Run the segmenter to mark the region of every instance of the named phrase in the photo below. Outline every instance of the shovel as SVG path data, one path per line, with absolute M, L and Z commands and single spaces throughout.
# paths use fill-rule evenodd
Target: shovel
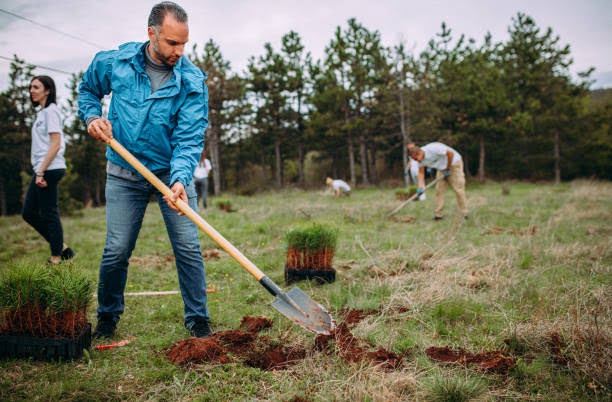
M 237 249 L 209 224 L 186 203 L 179 198 L 175 203 L 178 209 L 188 217 L 232 257 L 257 279 L 261 285 L 277 298 L 271 303 L 273 307 L 296 324 L 307 330 L 318 334 L 329 335 L 335 329 L 336 325 L 330 314 L 319 304 L 315 302 L 304 292 L 296 286 L 286 293 L 259 269 Z M 168 197 L 172 196 L 172 191 L 125 148 L 112 137 L 107 144 L 120 155 L 146 179 L 164 195 Z
M 417 198 L 421 194 L 415 194 L 409 198 L 401 203 L 400 205 L 390 212 L 387 216 L 390 217 L 396 213 L 400 210 L 407 204 Z M 440 180 L 442 179 L 442 177 L 438 177 L 424 187 L 423 192 L 424 192 L 435 184 Z

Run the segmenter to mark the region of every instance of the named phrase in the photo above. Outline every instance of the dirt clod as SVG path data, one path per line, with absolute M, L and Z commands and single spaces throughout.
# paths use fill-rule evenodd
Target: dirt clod
M 189 338 L 178 342 L 165 353 L 168 359 L 176 364 L 199 363 L 224 364 L 236 362 L 241 362 L 249 366 L 265 370 L 276 369 L 283 369 L 306 357 L 306 350 L 298 345 L 290 346 L 273 346 L 268 338 L 258 336 L 257 332 L 272 325 L 272 321 L 264 317 L 244 317 L 240 326 L 249 330 L 239 330 L 219 331 L 207 339 Z
M 212 362 L 223 363 L 229 363 L 233 361 L 227 354 L 224 348 L 213 338 L 189 338 L 179 342 L 165 354 L 169 360 L 176 364 Z
M 346 323 L 340 323 L 332 334 L 328 335 L 318 335 L 315 340 L 315 349 L 330 354 L 336 353 L 340 357 L 349 362 L 356 362 L 368 360 L 376 364 L 385 369 L 397 369 L 401 367 L 402 363 L 402 357 L 382 348 L 374 351 L 369 350 L 372 346 L 369 342 L 354 337 L 350 331 Z
M 257 333 L 264 329 L 272 327 L 272 321 L 268 318 L 262 317 L 244 316 L 241 322 L 240 328 L 246 331 L 253 333 Z
M 500 373 L 506 373 L 514 368 L 516 364 L 516 358 L 511 356 L 506 356 L 502 351 L 489 351 L 473 354 L 462 349 L 454 350 L 448 347 L 429 347 L 424 351 L 432 360 L 447 363 L 457 363 L 466 366 L 474 364 L 478 369 Z

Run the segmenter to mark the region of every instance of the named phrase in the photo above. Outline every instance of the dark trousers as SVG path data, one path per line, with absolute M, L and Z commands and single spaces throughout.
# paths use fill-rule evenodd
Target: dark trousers
M 206 178 L 197 179 L 193 179 L 196 187 L 196 191 L 198 195 L 198 204 L 201 199 L 203 207 L 206 208 L 207 206 L 208 181 L 208 180 L 207 176 Z
M 54 169 L 45 171 L 44 178 L 47 183 L 47 187 L 41 188 L 35 184 L 36 176 L 33 176 L 26 194 L 22 215 L 24 220 L 29 224 L 50 244 L 51 256 L 57 256 L 61 255 L 63 244 L 63 231 L 58 208 L 58 186 L 59 182 L 65 173 L 65 169 Z

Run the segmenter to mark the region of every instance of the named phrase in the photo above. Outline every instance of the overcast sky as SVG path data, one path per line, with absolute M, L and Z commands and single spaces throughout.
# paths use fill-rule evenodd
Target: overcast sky
M 385 45 L 390 46 L 403 41 L 418 54 L 439 31 L 443 21 L 451 28 L 456 39 L 461 33 L 481 44 L 486 32 L 492 33 L 494 42 L 508 40 L 507 30 L 518 11 L 531 16 L 542 30 L 551 27 L 562 45 L 569 44 L 574 63 L 571 69 L 573 74 L 595 66 L 596 87 L 612 87 L 612 0 L 507 0 L 503 1 L 471 0 L 253 0 L 183 0 L 178 2 L 189 14 L 190 44 L 197 43 L 200 49 L 211 38 L 218 44 L 225 59 L 230 60 L 233 72 L 243 72 L 250 56 L 263 55 L 264 45 L 268 41 L 279 51 L 281 37 L 292 29 L 299 33 L 307 50 L 317 59 L 322 57 L 336 27 L 346 28 L 347 19 L 354 17 L 370 31 L 378 30 Z M 85 70 L 96 52 L 103 49 L 112 49 L 126 41 L 146 41 L 146 23 L 151 6 L 159 1 L 153 0 L 0 0 L 0 91 L 7 89 L 10 60 L 14 54 L 29 63 L 73 73 Z M 69 75 L 37 68 L 34 73 L 51 75 L 56 81 L 61 101 L 68 94 L 63 88 L 68 81 Z M 5 13 L 17 15 L 35 23 Z M 65 32 L 67 36 L 53 31 Z

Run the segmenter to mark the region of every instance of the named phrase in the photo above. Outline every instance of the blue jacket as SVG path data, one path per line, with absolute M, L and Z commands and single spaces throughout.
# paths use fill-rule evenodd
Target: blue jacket
M 187 186 L 190 182 L 204 146 L 204 134 L 208 124 L 208 90 L 205 83 L 206 75 L 183 55 L 174 67 L 171 80 L 152 94 L 150 81 L 145 69 L 144 50 L 148 42 L 122 44 L 118 50 L 104 51 L 98 53 L 83 76 L 79 89 L 79 117 L 84 121 L 93 116 L 102 116 L 101 99 L 112 92 L 112 96 L 108 116 L 113 128 L 113 136 L 152 172 L 157 173 L 170 171 L 171 185 L 178 181 Z M 108 146 L 106 154 L 108 160 L 133 172 L 136 171 L 119 155 Z

